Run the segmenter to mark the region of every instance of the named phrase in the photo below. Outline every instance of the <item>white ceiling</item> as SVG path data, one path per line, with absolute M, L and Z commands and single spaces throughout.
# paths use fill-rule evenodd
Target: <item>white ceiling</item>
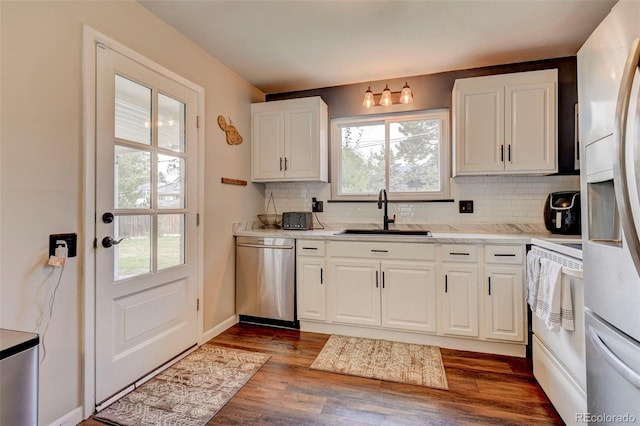
M 292 91 L 435 73 L 445 71 L 574 55 L 588 36 L 609 11 L 616 0 L 406 0 L 385 1 L 363 0 L 162 0 L 138 0 L 141 4 L 265 93 Z

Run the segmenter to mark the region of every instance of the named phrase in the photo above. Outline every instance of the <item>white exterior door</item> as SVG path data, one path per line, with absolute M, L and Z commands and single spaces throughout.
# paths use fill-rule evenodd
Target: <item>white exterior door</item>
M 197 343 L 198 334 L 197 295 L 197 202 L 198 198 L 197 137 L 198 92 L 107 47 L 98 44 L 96 64 L 96 145 L 95 305 L 96 403 L 101 402 Z

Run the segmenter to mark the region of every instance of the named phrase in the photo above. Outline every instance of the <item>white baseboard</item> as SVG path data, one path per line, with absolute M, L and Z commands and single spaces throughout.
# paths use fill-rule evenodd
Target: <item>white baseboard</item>
M 226 330 L 239 322 L 238 316 L 234 314 L 234 315 L 225 320 L 216 326 L 208 330 L 203 333 L 203 341 L 199 343 L 203 344 L 213 338 L 217 336 Z
M 48 426 L 74 426 L 78 424 L 84 420 L 82 414 L 82 407 L 78 407 L 73 410 L 62 417 L 53 422 Z

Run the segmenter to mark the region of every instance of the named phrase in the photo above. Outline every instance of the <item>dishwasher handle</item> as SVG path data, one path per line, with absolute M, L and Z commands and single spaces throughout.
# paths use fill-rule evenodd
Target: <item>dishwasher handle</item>
M 271 245 L 259 244 L 243 243 L 239 243 L 235 246 L 240 247 L 258 248 L 275 249 L 279 249 L 286 250 L 293 249 L 293 245 Z

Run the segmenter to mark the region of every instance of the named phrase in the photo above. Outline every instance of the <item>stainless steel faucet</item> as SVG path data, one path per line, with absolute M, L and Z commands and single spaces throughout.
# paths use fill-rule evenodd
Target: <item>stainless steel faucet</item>
M 389 219 L 388 214 L 388 201 L 386 189 L 381 189 L 379 193 L 378 204 L 378 209 L 382 209 L 384 204 L 383 230 L 389 230 L 389 223 L 395 223 L 395 214 L 392 219 Z

